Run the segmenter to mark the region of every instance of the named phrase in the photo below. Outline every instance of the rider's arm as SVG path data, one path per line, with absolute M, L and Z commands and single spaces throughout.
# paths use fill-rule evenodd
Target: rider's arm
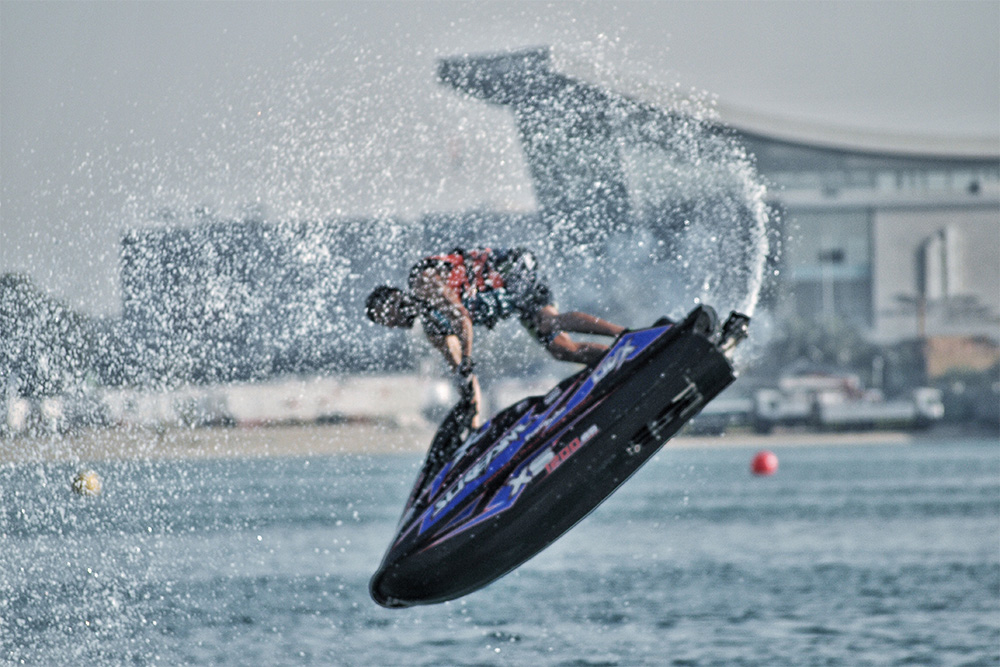
M 463 386 L 467 386 L 471 391 L 470 399 L 474 408 L 471 426 L 477 429 L 481 422 L 480 412 L 481 394 L 478 380 L 472 370 L 472 320 L 459 295 L 452 290 L 441 276 L 432 270 L 428 270 L 419 275 L 411 287 L 414 294 L 433 309 L 443 314 L 450 324 L 455 334 L 437 335 L 425 330 L 427 336 L 432 345 L 442 353 L 455 375 L 456 382 L 461 393 Z
M 453 370 L 458 368 L 465 359 L 471 359 L 473 336 L 473 327 L 471 317 L 462 303 L 459 295 L 449 287 L 443 278 L 432 270 L 427 270 L 418 277 L 412 287 L 413 294 L 442 314 L 451 323 L 451 328 L 455 333 L 453 342 L 448 341 L 452 336 L 446 336 L 440 341 L 430 340 L 440 350 Z
M 461 363 L 462 357 L 462 348 L 458 337 L 454 334 L 438 335 L 425 331 L 428 340 L 444 357 L 452 371 L 457 370 Z

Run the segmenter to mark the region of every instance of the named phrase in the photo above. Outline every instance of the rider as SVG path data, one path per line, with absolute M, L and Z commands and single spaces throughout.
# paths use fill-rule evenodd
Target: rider
M 472 426 L 479 426 L 480 387 L 473 372 L 472 354 L 473 324 L 491 328 L 500 320 L 516 315 L 529 332 L 558 360 L 588 364 L 599 361 L 608 347 L 599 343 L 573 341 L 565 331 L 614 337 L 624 332 L 623 328 L 599 318 L 577 311 L 558 313 L 544 278 L 539 275 L 536 257 L 523 248 L 504 249 L 477 248 L 470 250 L 455 249 L 448 253 L 424 257 L 410 270 L 408 291 L 384 285 L 376 288 L 367 298 L 366 315 L 374 322 L 388 327 L 411 328 L 419 316 L 428 341 L 443 354 L 461 386 L 471 386 L 476 415 Z

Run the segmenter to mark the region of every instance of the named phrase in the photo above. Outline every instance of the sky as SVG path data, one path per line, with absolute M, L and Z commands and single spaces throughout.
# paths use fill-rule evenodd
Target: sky
M 611 78 L 667 91 L 686 91 L 753 113 L 858 130 L 997 141 L 1000 130 L 1000 2 L 963 0 L 632 2 L 157 2 L 28 2 L 5 0 L 0 1 L 0 272 L 24 272 L 52 296 L 93 315 L 115 315 L 119 310 L 118 246 L 123 230 L 162 223 L 167 211 L 188 212 L 204 206 L 225 216 L 260 210 L 274 220 L 317 219 L 355 215 L 416 216 L 423 212 L 483 207 L 525 211 L 535 204 L 512 120 L 504 110 L 463 98 L 435 81 L 435 61 L 439 57 L 552 44 L 563 57 Z

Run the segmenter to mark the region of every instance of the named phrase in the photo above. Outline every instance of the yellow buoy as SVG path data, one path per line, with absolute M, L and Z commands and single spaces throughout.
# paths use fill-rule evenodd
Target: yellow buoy
M 85 470 L 78 473 L 73 481 L 73 489 L 77 494 L 85 496 L 96 496 L 100 494 L 102 489 L 102 483 L 98 474 L 91 470 Z

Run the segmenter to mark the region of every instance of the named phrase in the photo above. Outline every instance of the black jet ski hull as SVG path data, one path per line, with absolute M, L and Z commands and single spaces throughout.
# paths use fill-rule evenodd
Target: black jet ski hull
M 395 539 L 369 586 L 373 599 L 381 605 L 395 607 L 442 602 L 473 592 L 517 567 L 556 540 L 610 495 L 712 398 L 735 380 L 732 366 L 721 348 L 713 326 L 692 316 L 681 325 L 665 325 L 622 335 L 601 363 L 564 381 L 545 397 L 533 397 L 507 409 L 462 442 L 443 469 L 426 469 L 417 481 Z

